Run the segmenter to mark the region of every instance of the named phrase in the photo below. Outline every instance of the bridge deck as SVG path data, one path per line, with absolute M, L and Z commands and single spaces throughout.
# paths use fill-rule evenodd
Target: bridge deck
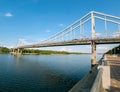
M 57 42 L 47 42 L 35 44 L 27 45 L 23 46 L 19 46 L 13 49 L 29 48 L 33 48 L 46 47 L 61 46 L 77 45 L 90 45 L 93 40 L 96 44 L 111 44 L 112 43 L 113 44 L 120 43 L 120 37 L 115 37 L 117 38 L 100 38 L 90 39 L 92 38 L 88 39 L 90 38 L 80 39 L 76 39 L 63 41 Z

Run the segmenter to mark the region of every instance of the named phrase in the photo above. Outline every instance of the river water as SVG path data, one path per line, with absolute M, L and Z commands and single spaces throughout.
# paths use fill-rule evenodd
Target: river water
M 89 54 L 82 54 L 77 55 L 73 54 L 67 55 L 29 55 L 15 56 L 8 54 L 0 54 L 0 92 L 68 92 L 69 89 L 75 84 L 87 73 L 88 73 L 91 67 L 91 55 Z M 97 60 L 99 60 L 100 59 L 102 55 L 97 55 Z

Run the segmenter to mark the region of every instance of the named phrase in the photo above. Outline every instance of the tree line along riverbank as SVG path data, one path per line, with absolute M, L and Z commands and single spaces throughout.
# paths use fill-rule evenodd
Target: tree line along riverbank
M 89 53 L 75 52 L 59 51 L 45 50 L 31 49 L 22 49 L 22 54 L 89 54 Z M 105 54 L 120 54 L 120 45 L 118 46 L 113 48 L 107 51 Z M 10 49 L 6 47 L 0 47 L 0 52 L 1 54 L 5 54 L 6 52 L 6 54 L 10 52 Z
M 107 51 L 105 54 L 120 54 L 120 45 L 118 46 L 117 46 Z
M 38 50 L 32 49 L 23 49 L 22 52 L 22 54 L 28 54 L 26 53 L 31 54 L 81 54 L 83 53 L 72 52 L 62 51 L 58 51 L 46 50 L 40 50 L 36 49 Z
M 9 53 L 10 49 L 9 51 L 9 48 L 5 47 L 0 47 L 0 53 L 2 54 L 4 54 L 7 53 L 5 54 Z
M 45 50 L 31 49 L 22 49 L 22 54 L 39 54 L 37 55 L 42 54 L 88 54 L 88 53 L 74 52 L 60 51 L 55 51 L 49 50 Z M 0 53 L 2 54 L 4 54 L 7 53 L 5 54 L 10 53 L 10 49 L 6 47 L 0 47 Z

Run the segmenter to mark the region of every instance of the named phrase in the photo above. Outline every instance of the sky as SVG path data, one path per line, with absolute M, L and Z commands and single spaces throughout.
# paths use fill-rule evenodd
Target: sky
M 58 32 L 82 17 L 82 16 L 91 11 L 95 11 L 102 12 L 107 14 L 111 14 L 116 16 L 120 16 L 120 11 L 119 3 L 120 5 L 120 0 L 0 0 L 0 45 L 3 46 L 12 47 L 17 45 L 19 39 L 22 39 L 29 43 L 34 43 L 39 42 L 45 39 Z M 89 45 L 87 46 L 70 46 L 64 47 L 66 46 L 61 47 L 47 48 L 43 48 L 41 49 L 59 50 L 63 51 L 63 50 L 67 51 L 84 52 L 90 52 L 91 50 Z M 118 45 L 101 45 L 97 46 L 97 51 L 101 53 L 102 52 L 104 52 L 113 47 Z

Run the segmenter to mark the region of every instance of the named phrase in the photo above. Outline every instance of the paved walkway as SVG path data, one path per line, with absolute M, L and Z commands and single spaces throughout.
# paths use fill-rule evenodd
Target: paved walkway
M 110 69 L 111 73 L 110 71 L 111 79 L 111 83 L 110 92 L 120 92 L 120 56 L 109 56 L 107 57 L 108 65 L 110 65 Z

